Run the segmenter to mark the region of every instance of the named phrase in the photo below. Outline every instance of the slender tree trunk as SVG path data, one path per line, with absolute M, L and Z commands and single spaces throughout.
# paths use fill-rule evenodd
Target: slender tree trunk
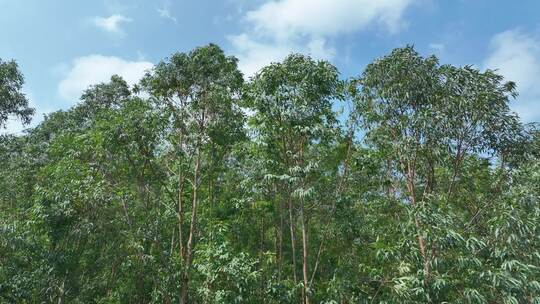
M 259 260 L 260 269 L 264 269 L 264 251 L 265 247 L 264 245 L 265 231 L 265 227 L 264 212 L 261 218 L 261 222 L 260 239 Z M 259 291 L 261 295 L 264 295 L 264 287 L 266 279 L 264 274 L 266 273 L 262 272 L 261 277 L 261 283 L 260 281 Z
M 180 303 L 183 304 L 187 304 L 188 294 L 188 287 L 189 279 L 186 273 L 184 273 L 183 275 L 182 273 L 181 286 Z
M 179 249 L 180 257 L 182 264 L 180 283 L 180 303 L 186 304 L 187 300 L 188 290 L 188 275 L 187 273 L 189 270 L 187 266 L 187 258 L 186 249 L 184 245 L 184 231 L 183 233 L 184 213 L 183 196 L 184 188 L 184 174 L 179 167 L 178 178 L 178 215 L 179 245 Z M 179 149 L 183 149 L 181 146 L 183 137 L 180 133 L 180 138 Z
M 189 278 L 189 273 L 191 269 L 192 260 L 195 241 L 197 215 L 198 195 L 198 190 L 200 167 L 201 158 L 200 153 L 200 149 L 201 148 L 197 147 L 196 155 L 196 159 L 193 178 L 192 185 L 193 183 L 193 194 L 191 216 L 190 228 L 185 255 L 186 255 L 181 287 L 181 291 L 180 304 L 187 304 L 189 301 L 189 294 L 188 290 Z
M 333 217 L 336 210 L 337 202 L 339 198 L 343 193 L 345 189 L 345 181 L 348 175 L 349 169 L 349 162 L 353 141 L 353 132 L 351 129 L 350 131 L 346 156 L 344 160 L 344 169 L 343 174 L 340 179 L 339 183 L 334 196 L 334 201 L 331 208 L 329 215 L 327 216 L 328 222 L 327 224 L 329 224 Z M 323 248 L 325 244 L 329 234 L 325 231 L 323 231 L 321 240 L 317 252 L 313 269 L 310 280 L 310 287 L 313 283 L 314 279 L 317 272 Z
M 304 203 L 302 200 L 300 208 L 300 215 L 302 234 L 302 238 L 303 260 L 303 300 L 304 304 L 310 304 L 308 288 L 309 288 L 309 280 L 308 257 L 308 238 L 307 223 L 306 218 L 304 214 Z
M 183 216 L 184 212 L 183 207 L 183 190 L 184 182 L 182 174 L 179 180 L 178 205 L 179 210 L 178 215 L 179 242 L 180 257 L 183 265 L 182 266 L 181 284 L 180 299 L 180 303 L 186 304 L 187 299 L 187 284 L 186 271 L 187 273 L 186 264 L 186 253 L 184 245 L 183 232 Z
M 170 261 L 172 258 L 175 242 L 175 234 L 176 230 L 174 227 L 173 230 L 171 238 L 171 243 L 169 256 L 170 258 L 169 257 Z
M 125 200 L 122 197 L 122 202 L 124 214 L 126 218 L 126 220 L 131 231 L 132 229 L 132 223 Z
M 451 196 L 455 186 L 456 181 L 458 174 L 459 169 L 463 156 L 463 154 L 462 156 L 459 150 L 454 163 L 452 176 L 450 182 L 450 183 L 447 194 L 447 199 L 450 199 Z
M 289 194 L 288 200 L 289 216 L 290 227 L 291 243 L 292 260 L 293 266 L 293 273 L 294 283 L 297 284 L 298 280 L 297 276 L 296 257 L 296 242 L 294 222 L 293 209 L 292 201 Z
M 427 283 L 430 273 L 429 261 L 427 256 L 426 249 L 425 241 L 421 234 L 421 226 L 418 217 L 414 216 L 415 225 L 417 230 L 417 236 L 419 248 L 423 259 L 424 273 L 424 278 L 425 276 L 424 282 Z M 408 164 L 407 177 L 407 186 L 411 201 L 411 205 L 416 205 L 416 198 L 414 186 L 414 173 Z
M 283 260 L 283 237 L 284 221 L 283 210 L 285 209 L 283 205 L 284 205 L 283 201 L 280 201 L 280 207 L 279 211 L 280 221 L 279 225 L 278 244 L 278 257 L 279 255 L 278 264 L 278 281 L 281 281 L 282 270 Z
M 64 279 L 60 287 L 59 286 L 59 291 L 58 304 L 63 304 L 65 300 L 65 279 Z

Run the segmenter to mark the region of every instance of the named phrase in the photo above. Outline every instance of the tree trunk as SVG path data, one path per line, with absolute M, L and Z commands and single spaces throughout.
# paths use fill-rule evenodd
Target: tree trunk
M 178 205 L 179 210 L 178 217 L 179 239 L 179 243 L 180 257 L 183 264 L 182 267 L 181 284 L 180 299 L 180 303 L 185 304 L 187 300 L 187 278 L 185 278 L 186 266 L 186 254 L 184 245 L 183 234 L 183 211 L 184 213 L 183 206 L 183 186 L 184 184 L 183 177 L 180 177 L 179 182 Z
M 302 234 L 302 238 L 303 260 L 303 293 L 304 301 L 303 299 L 304 304 L 308 304 L 310 303 L 308 290 L 309 286 L 308 284 L 309 282 L 308 256 L 308 237 L 307 224 L 306 219 L 304 213 L 304 204 L 305 203 L 301 202 L 300 211 L 300 215 Z
M 188 303 L 189 299 L 188 285 L 189 283 L 189 274 L 191 267 L 193 252 L 195 241 L 197 215 L 198 195 L 198 189 L 201 157 L 200 156 L 200 149 L 201 148 L 197 147 L 196 155 L 196 159 L 193 178 L 192 182 L 193 186 L 193 194 L 191 216 L 190 228 L 185 255 L 185 262 L 181 287 L 181 292 L 180 303 L 184 304 Z
M 59 286 L 59 291 L 58 304 L 62 304 L 66 302 L 64 302 L 65 296 L 65 279 L 64 279 L 60 287 Z
M 292 201 L 289 194 L 288 202 L 289 212 L 290 231 L 291 239 L 292 262 L 293 264 L 293 273 L 294 283 L 297 284 L 298 280 L 297 276 L 296 257 L 296 241 L 294 223 L 293 208 Z
M 426 248 L 425 241 L 421 234 L 421 227 L 420 223 L 418 219 L 415 214 L 414 218 L 415 224 L 417 231 L 417 236 L 419 248 L 421 254 L 423 259 L 424 273 L 424 283 L 427 284 L 430 273 L 429 262 L 428 257 L 426 252 Z M 412 206 L 416 205 L 416 199 L 414 183 L 414 172 L 408 164 L 407 177 L 407 186 L 411 201 Z
M 282 200 L 280 203 L 279 215 L 280 217 L 279 229 L 278 240 L 278 257 L 279 255 L 278 264 L 278 280 L 281 281 L 282 270 L 283 260 L 283 236 L 284 220 L 283 211 L 285 208 L 283 207 L 284 203 Z
M 189 278 L 186 272 L 183 275 L 182 273 L 181 285 L 180 304 L 187 304 L 188 302 L 188 288 Z

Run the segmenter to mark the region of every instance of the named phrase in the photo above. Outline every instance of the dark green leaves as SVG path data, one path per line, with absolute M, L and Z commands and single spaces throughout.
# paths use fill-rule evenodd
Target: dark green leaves
M 22 120 L 23 124 L 27 124 L 29 123 L 34 112 L 34 110 L 28 106 L 28 101 L 25 95 L 21 92 L 24 81 L 23 75 L 21 74 L 15 61 L 11 61 L 5 62 L 0 59 L 0 127 L 4 127 L 7 120 L 12 114 Z

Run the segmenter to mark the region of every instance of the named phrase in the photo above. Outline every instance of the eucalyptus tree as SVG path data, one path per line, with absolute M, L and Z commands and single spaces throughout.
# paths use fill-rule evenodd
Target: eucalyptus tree
M 504 82 L 504 78 L 490 70 L 481 72 L 469 66 L 459 67 L 448 65 L 439 65 L 437 57 L 423 58 L 411 47 L 394 50 L 391 54 L 376 61 L 368 66 L 359 81 L 362 92 L 358 110 L 363 111 L 363 117 L 370 142 L 397 155 L 396 165 L 406 177 L 407 187 L 411 202 L 416 201 L 418 192 L 428 193 L 444 185 L 450 198 L 458 176 L 460 163 L 468 153 L 502 156 L 509 150 L 515 139 L 523 137 L 523 128 L 516 115 L 509 110 L 508 102 L 517 95 L 514 82 Z M 434 170 L 437 165 L 449 161 L 453 165 L 443 185 L 438 185 Z M 414 189 L 416 180 L 421 180 L 421 189 Z M 416 167 L 422 166 L 422 173 Z
M 253 112 L 250 123 L 255 132 L 255 141 L 259 144 L 264 156 L 272 165 L 268 170 L 266 178 L 275 181 L 278 193 L 282 193 L 288 213 L 290 233 L 292 271 L 295 284 L 297 283 L 297 257 L 296 224 L 300 223 L 302 256 L 302 303 L 310 303 L 310 291 L 309 226 L 309 211 L 317 202 L 317 191 L 314 187 L 317 181 L 322 178 L 321 163 L 325 160 L 324 147 L 333 143 L 336 135 L 336 115 L 332 109 L 332 102 L 339 97 L 340 82 L 337 69 L 326 61 L 315 61 L 304 55 L 294 54 L 285 58 L 283 62 L 270 64 L 254 76 L 246 93 L 247 104 Z
M 8 206 L 11 196 L 16 202 L 16 208 L 5 214 L 18 218 L 1 217 L 12 222 L 7 231 L 17 228 L 18 241 L 7 248 L 18 246 L 21 251 L 8 255 L 5 269 L 8 277 L 0 293 L 16 293 L 14 302 L 26 299 L 63 302 L 88 302 L 102 297 L 110 301 L 131 301 L 151 298 L 163 293 L 162 300 L 167 300 L 166 284 L 156 284 L 158 272 L 170 266 L 162 247 L 166 247 L 171 232 L 159 230 L 163 216 L 153 203 L 161 200 L 160 168 L 156 168 L 157 143 L 161 135 L 161 117 L 149 102 L 133 95 L 131 90 L 121 78 L 114 76 L 109 83 L 94 85 L 84 92 L 81 103 L 68 110 L 51 113 L 43 122 L 23 135 L 6 137 L 2 159 L 10 164 L 4 168 L 0 185 L 2 189 L 1 207 Z M 36 282 L 31 289 L 24 286 L 30 279 Z M 30 262 L 21 263 L 20 254 L 28 257 Z M 9 188 L 18 196 L 9 195 Z M 119 280 L 121 284 L 110 284 Z
M 433 289 L 437 289 L 443 276 L 437 278 L 437 269 L 433 269 L 444 256 L 441 244 L 437 244 L 434 230 L 436 214 L 428 214 L 436 211 L 450 212 L 443 206 L 451 206 L 464 217 L 474 217 L 473 209 L 464 197 L 456 195 L 458 185 L 463 189 L 465 162 L 479 157 L 493 155 L 504 161 L 505 156 L 513 151 L 512 146 L 516 143 L 515 139 L 523 137 L 523 129 L 516 115 L 511 112 L 508 105 L 511 98 L 516 96 L 514 82 L 504 82 L 503 77 L 489 70 L 481 72 L 469 66 L 459 67 L 440 65 L 434 56 L 423 58 L 411 46 L 398 49 L 369 65 L 358 81 L 360 92 L 357 105 L 366 129 L 367 143 L 382 154 L 385 161 L 388 181 L 388 197 L 410 206 L 422 268 L 422 286 L 425 290 L 425 300 L 433 301 Z M 440 236 L 448 240 L 451 236 Z
M 47 253 L 45 263 L 49 267 L 48 288 L 43 292 L 50 301 L 54 300 L 60 303 L 75 301 L 86 302 L 112 294 L 119 298 L 130 298 L 148 299 L 152 290 L 146 287 L 152 278 L 145 269 L 148 259 L 143 261 L 143 255 L 150 251 L 149 239 L 156 239 L 153 235 L 141 235 L 142 226 L 134 221 L 142 219 L 141 212 L 149 218 L 147 192 L 141 192 L 156 183 L 151 180 L 155 176 L 150 165 L 155 155 L 156 131 L 156 116 L 147 102 L 131 95 L 131 91 L 122 79 L 114 76 L 111 82 L 90 87 L 83 95 L 81 103 L 66 111 L 61 111 L 51 114 L 31 133 L 41 140 L 45 162 L 36 174 L 37 180 L 33 195 L 34 204 L 31 209 L 32 219 L 36 230 L 44 236 L 42 245 Z M 126 264 L 133 265 L 131 271 L 138 274 L 127 279 L 124 275 Z M 124 294 L 121 289 L 132 282 L 138 287 Z M 111 280 L 124 276 L 123 284 L 111 285 Z M 105 91 L 119 97 L 115 99 L 101 93 Z M 132 220 L 138 227 L 131 227 Z M 143 231 L 154 231 L 148 228 Z
M 237 67 L 237 58 L 226 56 L 218 46 L 212 44 L 197 48 L 187 53 L 176 53 L 158 64 L 142 81 L 142 86 L 151 96 L 158 107 L 166 109 L 170 118 L 170 135 L 168 139 L 168 154 L 165 158 L 166 165 L 169 169 L 169 174 L 176 180 L 179 254 L 182 261 L 180 303 L 188 303 L 190 277 L 197 238 L 200 234 L 198 226 L 201 201 L 209 202 L 214 194 L 211 186 L 205 192 L 201 191 L 205 181 L 211 185 L 213 181 L 208 178 L 216 159 L 213 159 L 216 150 L 222 151 L 243 136 L 243 114 L 237 104 L 243 82 L 243 78 Z M 187 196 L 191 201 L 191 208 L 187 207 L 184 200 Z M 191 219 L 185 220 L 189 209 Z M 220 158 L 225 156 L 222 152 Z
M 4 127 L 8 119 L 11 115 L 14 115 L 21 119 L 24 124 L 29 123 L 35 110 L 28 106 L 28 100 L 21 90 L 24 83 L 24 78 L 21 72 L 19 71 L 17 63 L 14 61 L 3 61 L 0 58 L 0 127 Z

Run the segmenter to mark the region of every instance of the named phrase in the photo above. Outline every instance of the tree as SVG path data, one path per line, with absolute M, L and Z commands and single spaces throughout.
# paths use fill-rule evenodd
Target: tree
M 482 154 L 498 156 L 502 165 L 516 139 L 523 137 L 523 128 L 516 116 L 508 108 L 509 99 L 516 96 L 515 83 L 503 82 L 503 78 L 492 71 L 481 72 L 469 66 L 459 67 L 440 65 L 434 56 L 423 58 L 411 47 L 398 49 L 369 65 L 358 82 L 362 94 L 358 95 L 358 107 L 367 131 L 367 142 L 383 154 L 387 168 L 389 183 L 388 198 L 410 204 L 418 247 L 423 267 L 422 278 L 425 300 L 432 301 L 437 288 L 437 277 L 434 267 L 443 254 L 435 240 L 433 219 L 440 215 L 440 221 L 450 226 L 455 219 L 443 213 L 458 212 L 472 218 L 470 206 L 464 205 L 456 189 L 458 183 L 465 181 L 466 162 L 475 162 Z M 455 205 L 461 211 L 440 209 L 447 204 Z M 438 215 L 425 212 L 444 212 Z M 467 186 L 463 182 L 461 190 Z
M 24 81 L 24 77 L 18 69 L 18 64 L 14 61 L 3 62 L 0 58 L 0 127 L 4 127 L 8 119 L 11 115 L 15 115 L 22 120 L 23 124 L 27 124 L 29 123 L 34 112 L 34 110 L 28 106 L 28 101 L 26 97 L 21 91 Z
M 323 150 L 324 146 L 332 143 L 336 130 L 336 118 L 332 108 L 332 100 L 339 98 L 340 83 L 337 69 L 325 61 L 315 61 L 304 55 L 295 54 L 289 56 L 281 63 L 274 63 L 264 68 L 253 78 L 247 93 L 248 105 L 254 113 L 251 124 L 257 133 L 256 141 L 260 143 L 266 157 L 274 164 L 266 178 L 277 181 L 278 192 L 284 196 L 289 215 L 292 269 L 294 282 L 297 283 L 296 254 L 296 223 L 300 223 L 302 246 L 302 276 L 303 280 L 302 297 L 304 303 L 310 303 L 309 217 L 306 204 L 316 204 L 316 190 L 313 185 L 321 177 L 320 166 L 325 156 L 317 153 Z
M 164 107 L 169 111 L 172 132 L 170 138 L 171 147 L 168 166 L 170 172 L 177 180 L 177 193 L 179 245 L 182 262 L 182 273 L 180 297 L 180 303 L 187 303 L 189 298 L 189 283 L 198 232 L 198 215 L 201 198 L 201 189 L 205 175 L 211 170 L 213 152 L 217 148 L 225 148 L 242 136 L 243 117 L 237 102 L 243 82 L 242 74 L 237 70 L 237 58 L 227 57 L 218 46 L 212 44 L 205 47 L 198 48 L 188 53 L 175 53 L 168 60 L 160 62 L 143 81 L 143 86 L 153 97 L 158 107 Z M 191 212 L 187 234 L 185 218 L 187 209 L 183 200 L 191 192 Z

